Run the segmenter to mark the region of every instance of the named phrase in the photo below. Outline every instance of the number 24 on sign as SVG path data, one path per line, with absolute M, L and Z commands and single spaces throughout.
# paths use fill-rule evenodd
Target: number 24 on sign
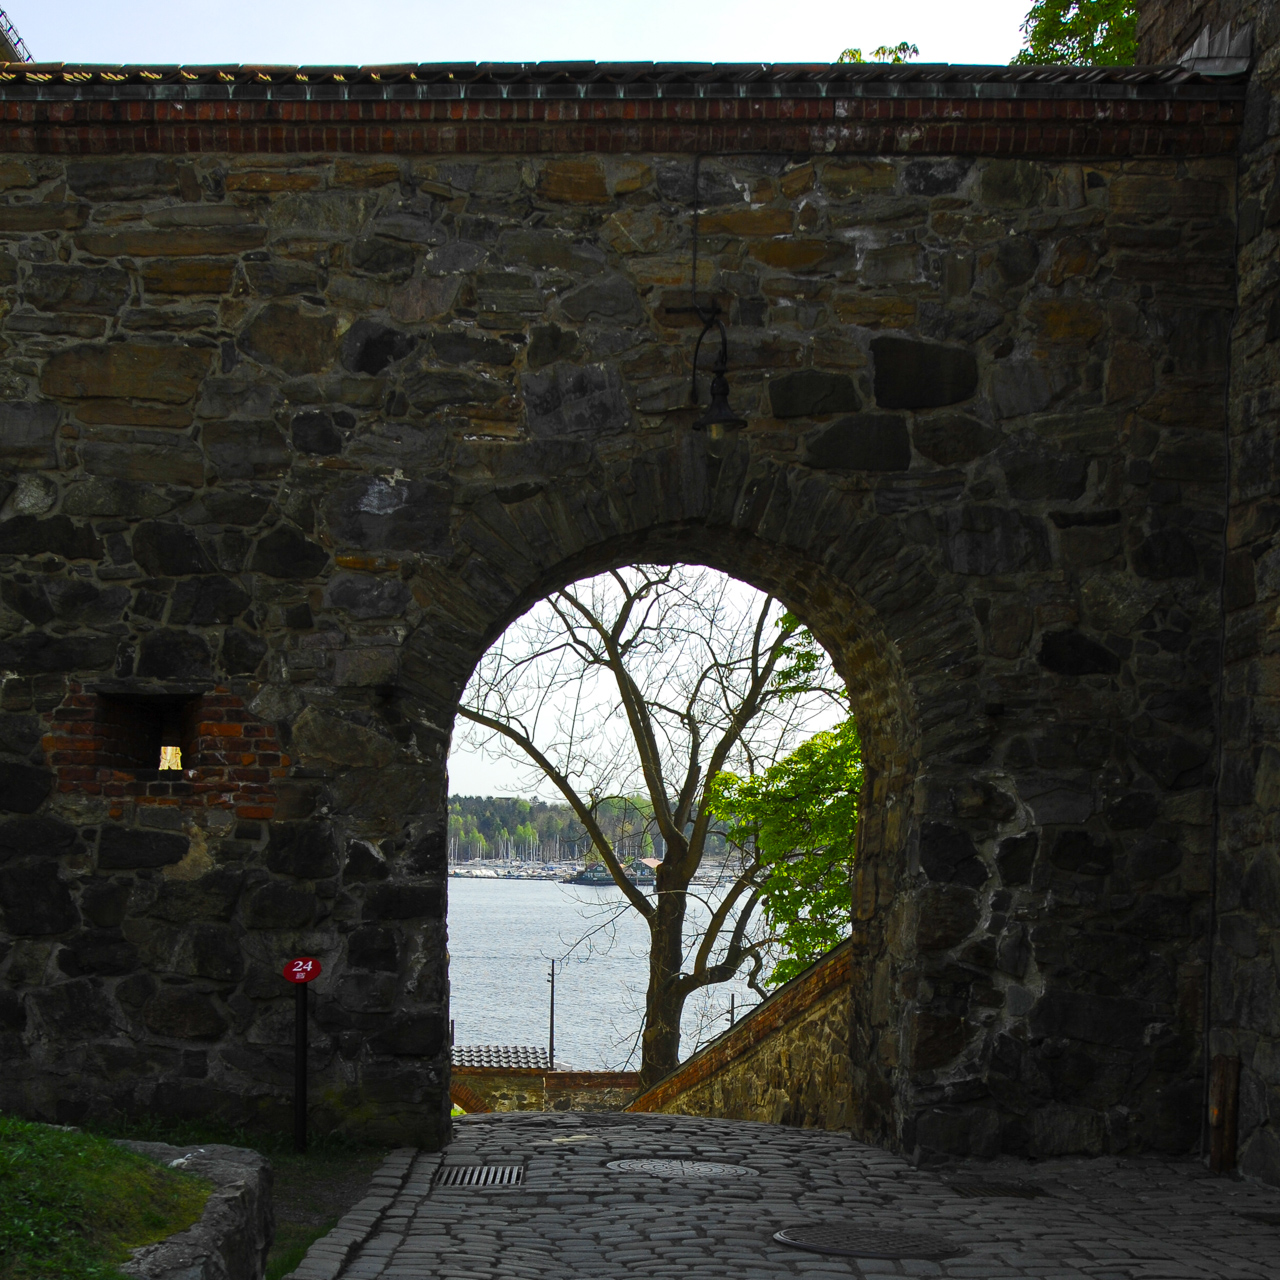
M 319 960 L 309 957 L 300 957 L 287 962 L 283 971 L 283 976 L 291 982 L 298 984 L 305 984 L 315 979 L 320 975 L 322 967 Z

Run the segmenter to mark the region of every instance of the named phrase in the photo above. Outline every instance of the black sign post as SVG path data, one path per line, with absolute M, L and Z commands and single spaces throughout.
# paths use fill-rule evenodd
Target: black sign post
M 295 1075 L 294 1098 L 294 1143 L 296 1152 L 303 1153 L 307 1150 L 308 1058 L 308 1001 L 307 984 L 320 975 L 322 965 L 315 958 L 302 957 L 289 961 L 285 966 L 283 972 L 285 978 L 296 985 L 295 1000 Z

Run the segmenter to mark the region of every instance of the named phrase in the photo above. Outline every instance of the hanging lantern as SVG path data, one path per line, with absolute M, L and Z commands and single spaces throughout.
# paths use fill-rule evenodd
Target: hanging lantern
M 693 423 L 694 430 L 706 430 L 710 440 L 722 440 L 727 432 L 739 430 L 747 426 L 746 420 L 734 412 L 728 402 L 729 388 L 727 377 L 728 357 L 726 327 L 714 311 L 707 321 L 695 347 L 691 395 L 694 403 L 698 402 L 697 385 L 698 357 L 703 340 L 713 325 L 718 326 L 721 340 L 720 350 L 714 363 L 709 391 L 710 401 L 706 409 Z

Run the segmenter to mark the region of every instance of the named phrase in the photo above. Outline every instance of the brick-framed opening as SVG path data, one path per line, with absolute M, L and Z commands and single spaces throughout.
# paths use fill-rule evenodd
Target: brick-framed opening
M 449 1089 L 451 1103 L 469 1114 L 491 1113 L 493 1110 L 478 1093 L 467 1085 L 456 1080 L 452 1080 Z
M 153 772 L 172 772 L 161 767 L 162 748 L 175 746 L 180 750 L 183 769 L 194 766 L 201 699 L 199 695 L 99 692 L 95 696 L 93 724 L 100 744 L 99 764 L 119 770 L 148 775 Z
M 110 816 L 119 820 L 127 803 L 199 808 L 231 809 L 240 820 L 270 820 L 276 816 L 275 781 L 286 774 L 291 760 L 282 750 L 275 725 L 260 721 L 229 688 L 155 687 L 123 684 L 89 688 L 73 685 L 60 706 L 46 715 L 48 730 L 43 744 L 60 792 L 99 795 L 116 802 Z M 181 751 L 182 769 L 160 769 L 160 746 L 177 745 Z

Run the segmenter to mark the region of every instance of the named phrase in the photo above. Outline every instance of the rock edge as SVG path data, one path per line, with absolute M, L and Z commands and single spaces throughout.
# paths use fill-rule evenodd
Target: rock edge
M 134 1251 L 131 1259 L 118 1267 L 125 1275 L 144 1280 L 262 1280 L 275 1230 L 271 1198 L 272 1172 L 269 1161 L 256 1151 L 224 1145 L 180 1146 L 152 1142 L 120 1141 L 122 1147 L 172 1168 L 180 1168 L 215 1184 L 198 1223 L 159 1242 Z

